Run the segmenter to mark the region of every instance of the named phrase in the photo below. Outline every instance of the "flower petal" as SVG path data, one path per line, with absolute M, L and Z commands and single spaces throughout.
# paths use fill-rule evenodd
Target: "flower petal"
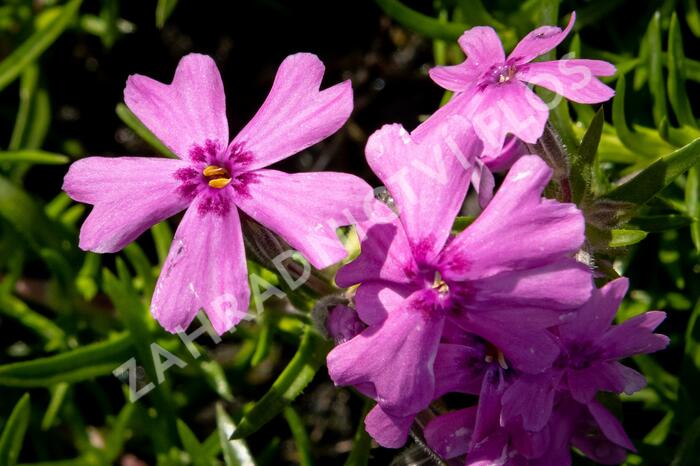
M 466 120 L 457 115 L 447 119 L 418 144 L 399 124 L 384 126 L 369 138 L 366 148 L 366 154 L 369 165 L 390 191 L 400 212 L 400 218 L 412 247 L 416 260 L 430 260 L 441 250 L 451 231 L 452 224 L 464 201 L 472 171 L 474 158 L 482 152 L 482 145 Z
M 281 63 L 268 96 L 256 114 L 232 141 L 232 146 L 241 147 L 253 157 L 247 166 L 248 171 L 264 167 L 297 153 L 335 133 L 347 120 L 352 111 L 353 101 L 351 84 L 349 80 L 320 91 L 320 85 L 326 68 L 316 55 L 308 53 L 299 53 L 289 56 Z
M 373 409 L 369 411 L 364 421 L 366 430 L 377 443 L 383 447 L 388 448 L 400 448 L 406 443 L 410 429 L 414 419 L 415 415 L 404 417 L 394 416 L 383 410 L 378 403 Z
M 558 328 L 561 339 L 568 342 L 581 341 L 587 341 L 600 338 L 611 324 L 628 288 L 629 280 L 623 276 L 608 283 L 600 289 L 594 288 L 589 300 L 573 314 L 572 318 Z
M 593 401 L 587 405 L 590 413 L 606 438 L 617 445 L 632 451 L 636 451 L 632 442 L 628 437 L 618 419 L 609 412 L 603 405 L 596 401 Z
M 95 206 L 83 225 L 80 234 L 80 248 L 100 253 L 117 252 L 153 225 L 185 209 L 190 202 L 190 198 L 177 194 L 181 183 L 176 177 L 176 172 L 180 169 L 185 168 L 189 165 L 178 160 L 137 157 L 88 157 L 73 163 L 64 179 L 63 190 L 74 200 L 90 204 Z
M 387 223 L 379 223 L 356 228 L 361 238 L 361 254 L 354 260 L 340 269 L 336 275 L 336 283 L 342 287 L 348 287 L 358 283 L 370 280 L 384 280 L 399 283 L 408 283 L 412 280 L 411 273 L 417 270 L 410 245 L 400 222 L 395 218 Z
M 486 71 L 493 65 L 498 64 L 502 64 L 505 60 L 505 54 L 500 40 L 496 32 L 493 28 L 486 26 L 478 26 L 465 31 L 458 40 L 460 46 L 467 56 L 467 62 L 474 67 Z
M 530 62 L 535 58 L 548 52 L 556 47 L 564 40 L 571 30 L 575 22 L 576 16 L 575 12 L 572 12 L 566 29 L 562 31 L 558 26 L 542 26 L 532 31 L 523 38 L 516 46 L 507 59 L 510 63 L 519 64 Z
M 629 319 L 621 324 L 610 328 L 599 341 L 599 345 L 606 349 L 605 355 L 611 359 L 615 359 L 655 352 L 665 348 L 669 343 L 669 338 L 664 335 L 653 333 L 656 328 L 666 318 L 666 313 L 659 311 L 650 311 Z
M 474 66 L 468 61 L 452 66 L 438 66 L 434 67 L 429 70 L 429 75 L 433 81 L 445 89 L 456 92 L 460 92 L 465 90 L 476 83 L 480 75 L 480 68 Z
M 329 375 L 336 385 L 353 385 L 370 383 L 374 386 L 377 400 L 384 410 L 393 415 L 403 415 L 414 414 L 425 408 L 433 400 L 434 384 L 433 365 L 445 317 L 436 311 L 432 296 L 422 291 L 413 294 L 397 309 L 390 313 L 381 325 L 372 326 L 351 340 L 335 347 L 328 355 L 327 360 Z
M 424 435 L 427 444 L 443 459 L 451 459 L 466 454 L 469 450 L 471 442 L 471 436 L 476 419 L 476 406 L 471 407 L 447 413 L 434 418 L 425 426 Z
M 511 312 L 491 312 L 487 310 L 462 317 L 458 319 L 452 318 L 465 330 L 480 336 L 498 348 L 505 355 L 506 361 L 517 369 L 529 373 L 539 373 L 551 367 L 559 353 L 559 348 L 549 333 L 543 327 L 537 316 L 540 310 L 528 310 L 521 309 Z M 528 316 L 533 320 L 534 324 L 528 322 Z M 520 315 L 520 319 L 515 318 Z
M 540 374 L 524 374 L 518 377 L 515 381 L 505 392 L 502 399 L 503 410 L 501 415 L 506 424 L 517 416 L 521 416 L 524 429 L 534 432 L 539 432 L 546 426 L 550 419 L 554 404 L 555 389 L 559 379 L 558 375 L 551 371 Z
M 500 272 L 541 266 L 578 251 L 584 240 L 584 218 L 576 206 L 542 198 L 542 192 L 551 177 L 551 170 L 543 160 L 535 156 L 523 156 L 514 164 L 500 188 L 487 207 L 474 222 L 447 245 L 440 258 L 443 277 L 459 281 L 491 276 Z
M 449 393 L 458 393 L 479 394 L 485 369 L 484 354 L 483 349 L 459 344 L 440 343 L 434 364 L 435 384 L 435 399 Z
M 354 299 L 358 314 L 362 321 L 369 325 L 373 325 L 381 323 L 391 311 L 399 307 L 408 296 L 417 290 L 412 286 L 377 280 L 369 280 L 362 283 L 357 289 Z
M 171 248 L 157 283 L 151 303 L 151 311 L 156 320 L 168 331 L 172 333 L 186 329 L 199 309 L 203 308 L 217 333 L 222 334 L 230 329 L 247 315 L 250 297 L 244 248 L 239 217 L 236 208 L 231 204 L 222 212 L 204 212 L 201 206 L 208 194 L 204 191 L 194 202 L 185 214 L 175 234 Z
M 502 150 L 507 135 L 511 134 L 528 143 L 534 144 L 543 134 L 545 124 L 549 115 L 549 108 L 535 93 L 519 80 L 514 80 L 501 85 L 490 85 L 476 91 L 472 95 L 468 92 L 453 98 L 457 100 L 469 98 L 468 104 L 464 105 L 464 115 L 470 118 L 476 132 L 484 143 L 487 153 L 496 153 Z
M 217 143 L 221 148 L 225 148 L 229 139 L 224 90 L 220 75 L 215 63 L 211 57 L 199 54 L 189 54 L 180 60 L 172 83 L 167 85 L 142 75 L 132 75 L 128 78 L 124 94 L 126 104 L 142 123 L 147 127 L 167 146 L 177 155 L 184 159 L 189 159 L 189 152 L 193 145 L 204 146 L 208 140 Z
M 516 77 L 521 80 L 550 90 L 574 102 L 590 104 L 603 102 L 609 100 L 615 94 L 614 90 L 600 81 L 596 76 L 611 76 L 616 72 L 615 67 L 607 62 L 596 60 L 573 59 L 569 60 L 563 60 L 540 62 L 533 62 L 517 72 Z
M 325 268 L 343 259 L 348 254 L 335 232 L 338 227 L 365 221 L 368 215 L 364 209 L 366 199 L 373 200 L 373 189 L 360 178 L 349 174 L 328 172 L 287 174 L 279 171 L 263 169 L 251 173 L 252 178 L 245 187 L 245 192 L 236 195 L 236 204 L 252 218 L 281 236 L 294 248 L 301 252 L 315 268 Z
M 548 310 L 571 311 L 587 301 L 593 288 L 592 275 L 589 267 L 573 259 L 564 258 L 546 265 L 519 270 L 503 272 L 480 279 L 476 279 L 468 281 L 468 290 L 460 301 L 464 308 L 478 312 L 485 309 L 492 313 L 501 309 L 533 308 L 542 311 Z M 556 324 L 560 323 L 560 316 L 555 315 Z M 541 311 L 538 315 L 545 316 Z
M 616 367 L 615 363 L 601 362 L 592 365 L 584 369 L 576 370 L 571 369 L 567 370 L 567 376 L 569 389 L 572 397 L 577 401 L 585 404 L 591 401 L 599 391 L 605 391 L 618 394 L 623 392 L 627 384 L 625 377 L 627 374 L 623 373 Z

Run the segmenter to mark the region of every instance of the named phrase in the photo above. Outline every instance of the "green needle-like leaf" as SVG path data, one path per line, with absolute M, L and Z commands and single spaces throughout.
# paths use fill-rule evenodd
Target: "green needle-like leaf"
M 464 31 L 472 27 L 472 25 L 455 23 L 444 23 L 437 19 L 427 16 L 408 7 L 398 0 L 375 0 L 385 13 L 406 27 L 414 31 L 434 39 L 441 39 L 449 41 L 454 41 L 461 36 Z
M 17 150 L 15 151 L 0 151 L 0 163 L 8 162 L 13 163 L 19 162 L 35 164 L 58 165 L 65 164 L 70 161 L 68 157 L 64 155 L 38 150 Z
M 131 356 L 132 350 L 132 342 L 129 333 L 121 333 L 108 340 L 83 346 L 74 350 L 43 358 L 39 358 L 24 362 L 12 363 L 0 366 L 0 386 L 33 387 L 44 387 L 54 385 L 61 382 L 78 382 L 109 374 Z
M 656 12 L 653 16 L 647 31 L 647 39 L 649 46 L 649 55 L 648 59 L 649 73 L 649 86 L 653 101 L 653 115 L 656 126 L 660 127 L 661 122 L 667 115 L 665 88 L 665 82 L 663 78 L 663 65 L 661 31 L 660 23 L 661 19 L 660 13 Z
M 72 0 L 64 6 L 59 14 L 45 27 L 35 32 L 0 63 L 0 91 L 20 75 L 20 73 L 47 49 L 59 36 L 63 32 L 73 19 L 77 12 L 83 0 Z
M 240 422 L 238 427 L 233 434 L 233 438 L 244 438 L 255 432 L 280 413 L 284 407 L 292 402 L 312 380 L 320 366 L 324 363 L 326 355 L 331 346 L 330 342 L 326 340 L 310 327 L 307 327 L 298 350 L 288 365 L 274 383 L 268 392 L 249 410 Z
M 366 416 L 373 404 L 372 400 L 367 399 L 364 406 L 362 416 L 358 425 L 354 436 L 352 449 L 345 463 L 345 466 L 367 466 L 369 460 L 371 444 L 372 440 L 366 430 L 364 420 Z
M 590 190 L 592 179 L 594 162 L 604 125 L 604 116 L 602 107 L 595 115 L 591 121 L 589 126 L 581 141 L 578 151 L 571 158 L 570 181 L 573 201 L 578 204 Z
M 216 407 L 217 421 L 217 425 L 221 447 L 224 455 L 224 461 L 227 466 L 254 466 L 255 464 L 252 456 L 244 440 L 231 440 L 231 435 L 237 428 L 230 417 L 226 412 L 223 406 L 219 403 Z
M 174 10 L 177 4 L 177 0 L 158 0 L 156 8 L 156 25 L 158 28 L 162 28 L 167 20 Z
M 283 413 L 286 420 L 289 426 L 296 444 L 299 458 L 299 466 L 313 466 L 314 462 L 311 452 L 311 443 L 302 419 L 294 408 L 290 404 L 284 408 Z
M 641 206 L 650 200 L 673 181 L 677 177 L 688 170 L 694 165 L 700 161 L 700 138 L 687 145 L 657 160 L 631 179 L 601 197 L 605 199 L 620 202 L 630 203 L 636 206 Z
M 4 428 L 0 437 L 0 465 L 7 466 L 14 466 L 17 462 L 27 428 L 29 423 L 30 415 L 30 397 L 27 392 L 20 400 L 14 408 Z
M 677 17 L 674 12 L 671 18 L 669 29 L 668 44 L 668 88 L 669 100 L 678 120 L 681 125 L 686 125 L 692 127 L 697 127 L 697 122 L 693 114 L 685 87 L 685 71 L 684 67 L 685 59 L 683 48 L 680 26 L 678 22 Z

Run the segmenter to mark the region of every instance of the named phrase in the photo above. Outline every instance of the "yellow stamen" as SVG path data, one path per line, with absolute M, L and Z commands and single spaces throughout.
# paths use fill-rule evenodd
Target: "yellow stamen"
M 208 184 L 210 187 L 220 189 L 226 187 L 232 181 L 231 178 L 215 178 L 217 179 L 213 179 L 209 180 Z
M 203 175 L 208 178 L 213 177 L 228 177 L 229 175 L 226 169 L 212 165 L 208 165 L 203 171 Z
M 208 183 L 211 188 L 221 189 L 227 186 L 232 180 L 229 173 L 225 168 L 213 165 L 208 165 L 210 166 L 205 167 L 202 173 L 205 177 L 209 179 Z
M 443 281 L 439 272 L 437 272 L 436 271 L 433 285 L 433 289 L 437 290 L 440 294 L 444 295 L 448 293 L 449 292 L 449 288 L 447 284 L 444 280 Z
M 505 357 L 503 353 L 499 350 L 498 351 L 497 356 L 498 362 L 501 368 L 505 370 L 507 370 L 509 368 L 505 359 Z

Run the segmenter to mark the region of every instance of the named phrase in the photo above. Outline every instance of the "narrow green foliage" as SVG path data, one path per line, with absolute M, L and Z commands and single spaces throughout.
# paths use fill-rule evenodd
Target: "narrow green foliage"
M 249 410 L 240 422 L 238 427 L 233 434 L 233 438 L 244 438 L 258 430 L 281 412 L 283 408 L 294 400 L 312 380 L 318 369 L 323 363 L 331 344 L 318 334 L 311 327 L 307 327 L 297 353 L 273 384 L 269 391 Z
M 121 333 L 105 341 L 84 345 L 76 349 L 44 358 L 38 358 L 27 361 L 0 365 L 0 386 L 31 387 L 45 387 L 54 385 L 61 382 L 77 382 L 111 374 L 113 370 L 131 356 L 132 339 L 128 333 Z
M 19 76 L 21 72 L 42 54 L 60 35 L 66 28 L 74 18 L 83 0 L 71 0 L 62 8 L 60 13 L 47 25 L 33 34 L 0 63 L 0 90 L 4 89 L 10 83 Z
M 301 466 L 314 466 L 313 457 L 311 451 L 311 443 L 302 419 L 294 408 L 290 405 L 283 408 L 283 414 L 289 426 L 296 444 L 299 464 Z
M 252 456 L 244 440 L 239 439 L 235 440 L 231 440 L 231 436 L 235 432 L 236 427 L 229 415 L 226 412 L 223 406 L 219 403 L 216 407 L 217 423 L 217 427 L 221 449 L 222 449 L 226 466 L 254 466 L 255 464 Z
M 671 18 L 669 29 L 668 42 L 668 81 L 667 85 L 668 89 L 668 97 L 677 119 L 680 124 L 694 127 L 698 126 L 694 116 L 692 110 L 685 86 L 685 60 L 680 27 L 675 12 Z
M 18 457 L 23 443 L 24 436 L 28 426 L 30 417 L 30 399 L 29 394 L 25 394 L 16 405 L 5 425 L 0 438 L 0 465 L 7 466 L 14 466 L 17 462 Z
M 649 55 L 648 59 L 649 75 L 649 87 L 652 95 L 653 103 L 653 115 L 656 126 L 660 127 L 661 122 L 667 115 L 665 88 L 665 82 L 663 75 L 661 28 L 661 15 L 657 11 L 652 18 L 647 31 L 647 39 L 649 46 Z
M 177 5 L 177 0 L 158 0 L 156 8 L 156 26 L 161 29 L 165 24 L 167 20 L 174 10 Z

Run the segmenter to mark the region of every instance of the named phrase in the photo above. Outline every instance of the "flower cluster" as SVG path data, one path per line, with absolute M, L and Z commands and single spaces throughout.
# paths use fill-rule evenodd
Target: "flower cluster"
M 627 450 L 635 449 L 617 419 L 595 398 L 599 392 L 632 393 L 644 387 L 645 377 L 618 361 L 623 358 L 664 348 L 669 339 L 653 332 L 666 315 L 651 311 L 618 325 L 611 325 L 628 285 L 622 277 L 596 289 L 590 266 L 574 259 L 585 243 L 585 223 L 581 211 L 574 205 L 542 197 L 553 172 L 541 158 L 516 150 L 518 141 L 533 143 L 542 135 L 548 115 L 547 107 L 522 81 L 538 84 L 580 103 L 603 102 L 614 93 L 594 76 L 614 74 L 614 66 L 604 62 L 578 59 L 529 63 L 558 45 L 573 26 L 574 14 L 566 30 L 547 26 L 531 32 L 506 59 L 493 29 L 481 26 L 465 32 L 459 42 L 468 58 L 458 66 L 434 68 L 429 74 L 440 85 L 455 92 L 454 98 L 411 133 L 396 125 L 386 125 L 370 137 L 365 151 L 369 165 L 389 190 L 399 214 L 392 222 L 360 224 L 361 255 L 339 271 L 335 280 L 343 288 L 359 284 L 354 293 L 354 309 L 336 308 L 326 324 L 338 344 L 327 357 L 329 374 L 337 385 L 351 386 L 378 402 L 365 419 L 366 429 L 381 446 L 397 448 L 405 443 L 417 416 L 448 392 L 478 395 L 477 404 L 432 418 L 419 434 L 442 459 L 465 457 L 467 465 L 570 465 L 572 445 L 597 462 L 612 464 L 623 461 Z M 467 228 L 455 234 L 452 229 L 471 182 L 478 188 L 483 210 Z M 496 194 L 489 166 L 510 168 Z M 507 134 L 514 138 L 504 147 Z
M 194 53 L 182 59 L 169 85 L 136 74 L 128 79 L 124 94 L 127 106 L 179 159 L 87 157 L 71 165 L 63 187 L 73 199 L 94 205 L 80 232 L 80 247 L 97 252 L 117 252 L 156 223 L 185 210 L 151 300 L 151 313 L 168 332 L 183 331 L 203 308 L 219 335 L 231 329 L 247 314 L 250 300 L 241 215 L 267 228 L 305 256 L 318 269 L 344 260 L 347 252 L 335 232 L 340 225 L 355 225 L 361 240 L 361 254 L 337 272 L 336 283 L 353 291 L 350 305 L 331 308 L 325 325 L 338 344 L 327 356 L 328 373 L 337 385 L 350 386 L 378 402 L 366 418 L 366 429 L 383 447 L 403 446 L 417 416 L 448 392 L 478 395 L 477 404 L 432 418 L 419 435 L 444 459 L 465 457 L 467 465 L 569 465 L 571 445 L 602 464 L 620 462 L 632 445 L 617 419 L 595 398 L 599 392 L 632 393 L 644 386 L 644 376 L 618 362 L 623 358 L 664 348 L 669 339 L 654 332 L 665 314 L 651 311 L 614 326 L 613 321 L 628 284 L 622 277 L 596 289 L 591 266 L 575 260 L 585 241 L 585 220 L 576 205 L 542 197 L 553 171 L 539 156 L 524 154 L 524 143 L 535 143 L 543 134 L 549 108 L 525 83 L 541 86 L 580 104 L 607 101 L 614 93 L 596 77 L 613 75 L 615 68 L 604 61 L 576 59 L 532 62 L 535 58 L 554 49 L 573 28 L 574 13 L 566 30 L 547 25 L 528 34 L 507 58 L 495 31 L 487 26 L 470 29 L 458 40 L 467 57 L 463 64 L 431 69 L 430 78 L 455 94 L 452 100 L 410 133 L 398 124 L 383 126 L 367 140 L 366 161 L 391 194 L 391 207 L 375 200 L 372 188 L 360 178 L 338 172 L 287 174 L 267 167 L 328 137 L 342 126 L 352 111 L 352 90 L 348 81 L 320 90 L 325 67 L 315 55 L 301 53 L 287 57 L 281 64 L 267 99 L 250 121 L 230 142 L 223 84 L 212 58 Z M 472 224 L 457 232 L 453 228 L 472 184 L 483 208 Z M 497 191 L 492 171 L 507 171 Z

